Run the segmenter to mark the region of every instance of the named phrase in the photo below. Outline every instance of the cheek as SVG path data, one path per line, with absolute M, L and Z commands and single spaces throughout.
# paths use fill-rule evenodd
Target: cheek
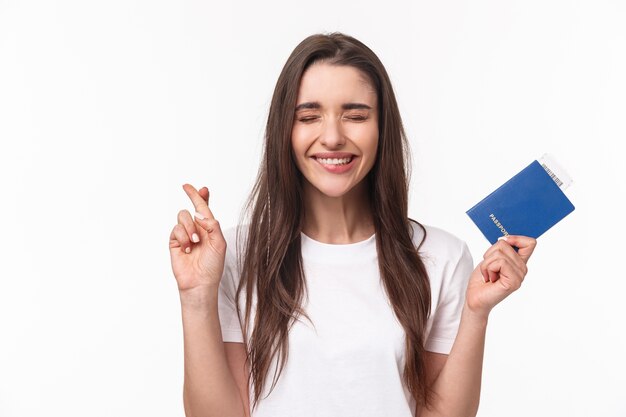
M 291 143 L 292 155 L 295 162 L 299 170 L 302 170 L 302 164 L 305 158 L 306 153 L 308 148 L 306 138 L 301 129 L 294 127 L 291 133 Z
M 292 142 L 298 142 L 302 144 L 310 140 L 310 138 L 316 136 L 317 127 L 310 125 L 301 124 L 297 124 L 292 127 L 291 136 L 292 134 Z
M 314 143 L 316 136 L 317 138 L 316 130 L 310 126 L 299 125 L 295 125 L 292 129 L 291 134 L 291 144 L 297 160 L 302 160 L 310 147 Z
M 378 139 L 379 135 L 377 127 L 373 128 L 369 127 L 363 130 L 360 134 L 362 139 L 361 142 L 360 147 L 362 151 L 372 163 L 376 159 L 376 155 L 378 147 Z

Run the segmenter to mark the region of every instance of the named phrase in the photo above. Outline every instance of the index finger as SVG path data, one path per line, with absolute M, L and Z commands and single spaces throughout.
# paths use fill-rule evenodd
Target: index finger
M 211 211 L 208 206 L 207 202 L 193 186 L 189 184 L 184 184 L 183 187 L 184 190 L 191 200 L 194 206 L 196 212 L 200 214 L 204 217 L 210 220 L 215 219 Z

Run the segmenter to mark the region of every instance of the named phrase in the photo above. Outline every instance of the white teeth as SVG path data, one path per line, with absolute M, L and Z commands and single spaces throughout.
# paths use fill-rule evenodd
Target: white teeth
M 330 165 L 341 165 L 346 164 L 350 162 L 352 158 L 348 157 L 349 158 L 343 158 L 339 159 L 335 158 L 327 158 L 329 159 L 321 158 L 317 158 L 318 161 L 323 164 Z

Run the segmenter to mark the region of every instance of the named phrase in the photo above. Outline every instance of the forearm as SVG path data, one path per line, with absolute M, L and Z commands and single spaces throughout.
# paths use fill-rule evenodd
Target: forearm
M 243 403 L 234 379 L 228 365 L 224 348 L 219 320 L 217 302 L 217 289 L 199 295 L 194 295 L 193 301 L 181 295 L 181 303 L 184 339 L 184 384 L 183 397 L 185 412 L 188 417 L 244 417 Z
M 477 414 L 480 396 L 484 347 L 487 323 L 486 316 L 475 315 L 464 305 L 458 332 L 453 346 L 445 364 L 433 385 L 433 389 L 435 393 L 433 407 L 429 410 L 424 410 L 421 417 L 473 417 Z

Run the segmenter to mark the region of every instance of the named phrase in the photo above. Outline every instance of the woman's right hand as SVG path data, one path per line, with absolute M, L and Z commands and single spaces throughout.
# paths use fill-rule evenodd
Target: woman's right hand
M 205 186 L 198 191 L 189 184 L 184 184 L 183 188 L 191 200 L 195 208 L 196 214 L 194 220 L 188 210 L 181 210 L 178 214 L 178 222 L 171 231 L 169 245 L 172 268 L 181 294 L 191 292 L 214 289 L 218 287 L 223 272 L 226 249 L 226 243 L 219 225 L 208 206 L 209 191 Z M 198 215 L 205 217 L 201 220 Z

